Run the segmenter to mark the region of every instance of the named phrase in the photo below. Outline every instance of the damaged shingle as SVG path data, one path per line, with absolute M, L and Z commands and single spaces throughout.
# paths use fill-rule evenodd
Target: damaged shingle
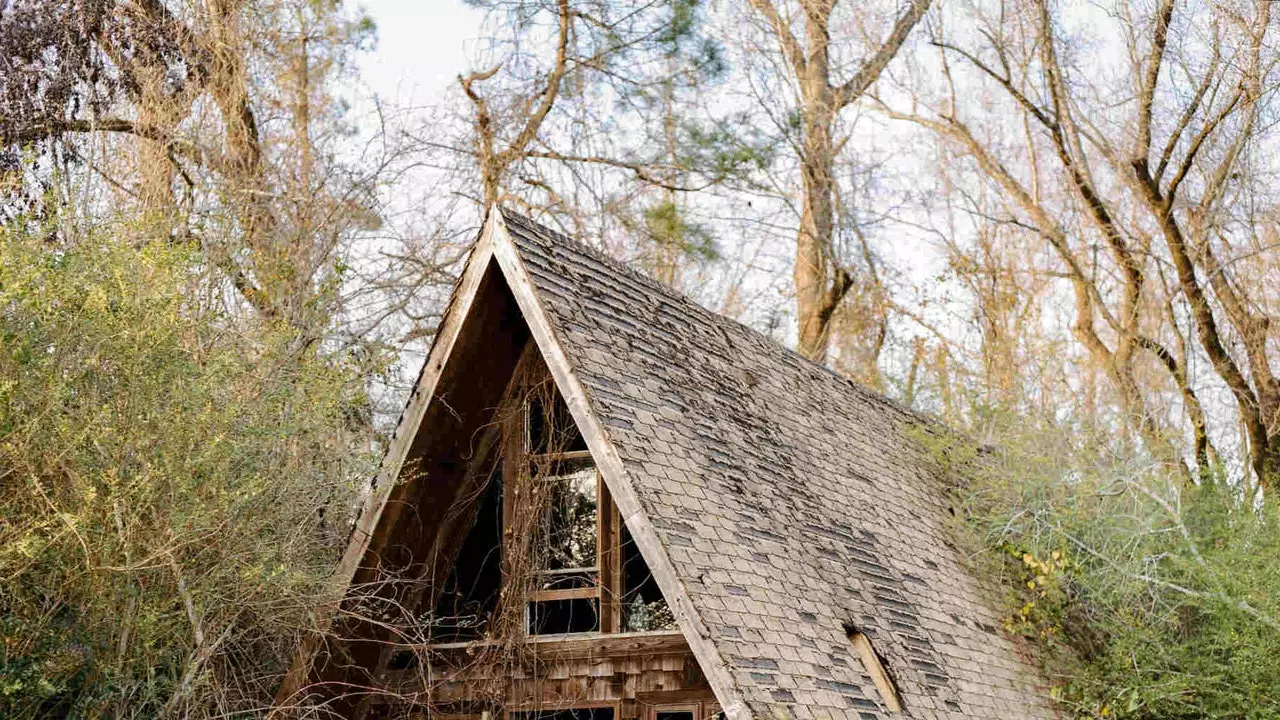
M 853 653 L 839 618 L 854 618 L 889 667 L 902 696 L 903 718 L 1054 718 L 1041 673 L 1015 641 L 996 631 L 1002 615 L 992 593 L 973 577 L 950 539 L 947 481 L 928 452 L 913 442 L 913 430 L 934 423 L 789 351 L 734 321 L 715 315 L 590 249 L 514 214 L 505 214 L 507 230 L 556 336 L 662 544 L 683 549 L 670 558 L 696 613 L 718 618 L 706 631 L 755 717 L 887 718 L 872 699 L 876 690 Z M 675 496 L 699 498 L 693 515 Z

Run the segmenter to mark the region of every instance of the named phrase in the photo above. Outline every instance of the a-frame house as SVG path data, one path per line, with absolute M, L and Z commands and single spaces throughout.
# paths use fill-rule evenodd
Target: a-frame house
M 577 242 L 513 214 L 492 212 L 471 253 L 336 577 L 349 591 L 342 609 L 322 624 L 329 632 L 307 644 L 277 697 L 282 708 L 312 703 L 337 716 L 517 720 L 704 720 L 882 718 L 1054 718 L 1042 673 L 1021 645 L 1002 632 L 999 606 L 949 541 L 947 478 L 916 440 L 932 423 L 792 353 L 736 322 L 717 316 Z

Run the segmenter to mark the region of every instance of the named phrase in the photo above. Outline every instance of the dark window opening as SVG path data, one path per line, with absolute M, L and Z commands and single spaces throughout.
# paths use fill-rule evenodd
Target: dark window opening
M 695 720 L 695 714 L 692 710 L 670 711 L 659 710 L 654 713 L 654 720 Z
M 587 450 L 586 442 L 576 427 L 566 403 L 557 392 L 552 389 L 548 398 L 546 392 L 529 397 L 526 427 L 526 448 L 528 453 L 533 454 L 580 452 Z
M 473 525 L 459 551 L 450 576 L 441 590 L 432 613 L 423 619 L 430 628 L 432 642 L 448 642 L 474 639 L 480 637 L 485 623 L 496 606 L 502 583 L 501 559 L 502 517 L 502 485 L 499 472 L 494 472 L 483 492 Z
M 557 710 L 550 710 L 511 712 L 510 716 L 511 720 L 614 720 L 614 711 L 612 707 L 599 707 L 595 708 L 577 708 Z
M 552 590 L 571 590 L 595 588 L 597 583 L 597 571 L 593 568 L 585 568 L 583 569 L 571 569 L 540 571 L 536 575 L 535 591 Z
M 623 577 L 621 602 L 622 620 L 622 630 L 628 632 L 638 632 L 675 629 L 676 625 L 673 615 L 658 585 L 625 525 L 621 530 L 622 573 Z
M 600 628 L 599 601 L 597 597 L 554 600 L 531 601 L 527 605 L 527 630 L 530 635 L 560 634 L 598 632 Z
M 391 657 L 388 664 L 388 669 L 394 671 L 403 671 L 417 666 L 417 654 L 412 650 L 397 650 Z

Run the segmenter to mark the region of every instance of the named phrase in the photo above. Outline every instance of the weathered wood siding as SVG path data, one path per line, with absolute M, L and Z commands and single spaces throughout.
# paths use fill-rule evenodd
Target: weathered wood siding
M 388 678 L 390 689 L 402 698 L 415 696 L 432 708 L 456 708 L 461 712 L 500 691 L 506 711 L 613 706 L 617 720 L 648 719 L 652 706 L 682 704 L 714 706 L 716 698 L 682 634 L 675 632 L 539 638 L 526 644 L 521 657 L 504 662 L 484 662 L 484 643 L 461 643 L 431 648 L 431 668 L 410 667 Z

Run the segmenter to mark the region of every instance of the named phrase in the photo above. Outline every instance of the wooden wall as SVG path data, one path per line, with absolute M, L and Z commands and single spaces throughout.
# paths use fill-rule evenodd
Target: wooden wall
M 651 720 L 655 707 L 681 706 L 695 709 L 694 720 L 709 720 L 719 706 L 682 634 L 675 632 L 581 636 L 550 636 L 530 640 L 518 657 L 492 664 L 482 661 L 489 649 L 484 643 L 459 643 L 432 647 L 427 653 L 431 667 L 411 666 L 389 677 L 388 689 L 401 699 L 417 698 L 423 716 L 432 717 L 427 708 L 436 709 L 435 717 L 444 717 L 443 709 L 452 715 L 478 715 L 485 698 L 501 693 L 503 709 L 509 712 L 588 707 L 613 707 L 615 720 Z

